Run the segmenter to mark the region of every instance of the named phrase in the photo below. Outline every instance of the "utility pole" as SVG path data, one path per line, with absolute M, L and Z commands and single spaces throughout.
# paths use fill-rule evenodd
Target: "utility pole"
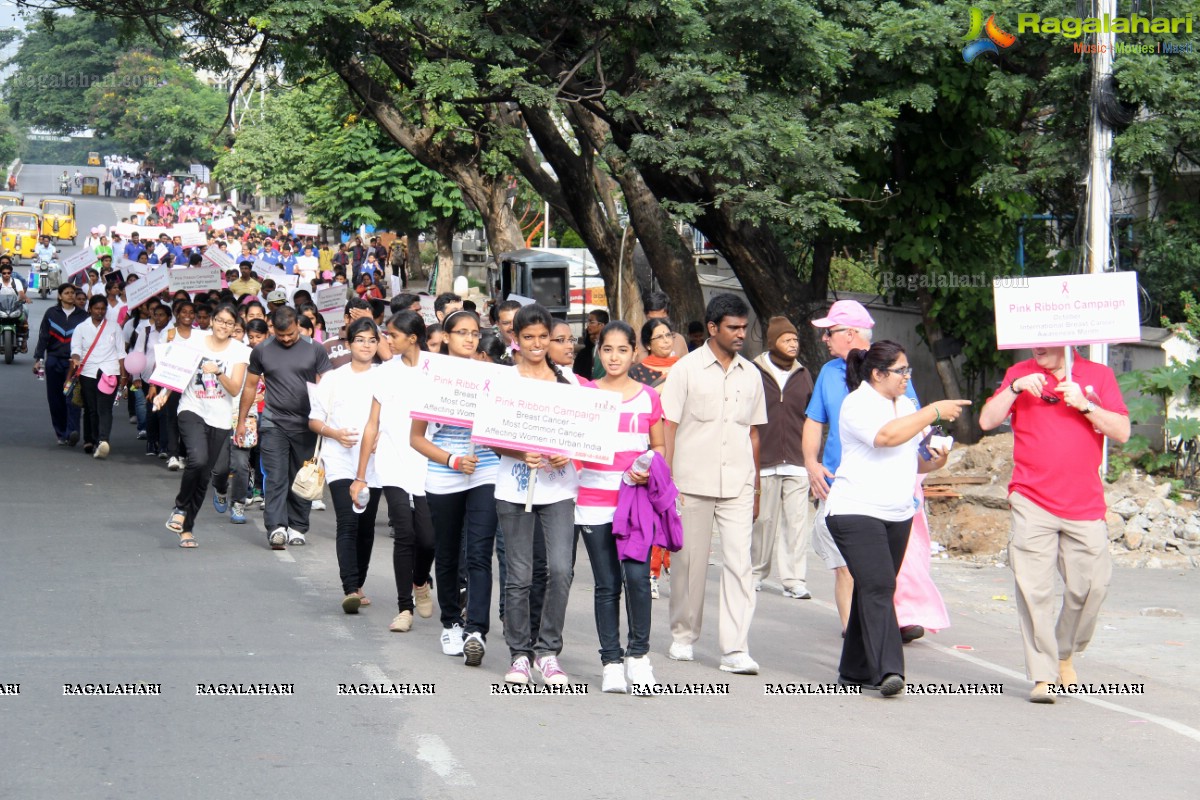
M 1111 271 L 1111 151 L 1113 132 L 1100 116 L 1100 100 L 1105 82 L 1111 78 L 1115 35 L 1111 32 L 1096 32 L 1091 93 L 1090 149 L 1088 187 L 1088 219 L 1087 260 L 1088 272 L 1094 274 Z M 1097 0 L 1096 16 L 1102 18 L 1115 18 L 1117 14 L 1116 0 Z M 1089 355 L 1092 361 L 1107 365 L 1107 344 L 1092 344 Z

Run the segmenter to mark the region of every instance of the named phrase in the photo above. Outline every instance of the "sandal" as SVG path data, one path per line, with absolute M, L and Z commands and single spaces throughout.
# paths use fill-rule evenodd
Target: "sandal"
M 359 597 L 360 602 L 359 605 L 365 607 L 372 605 L 370 599 L 366 597 L 360 588 L 355 594 Z
M 181 548 L 189 549 L 197 547 L 198 544 L 192 532 L 182 531 L 178 533 L 180 538 L 178 545 Z
M 171 532 L 178 534 L 183 534 L 183 525 L 186 520 L 186 516 L 183 510 L 175 508 L 172 512 L 166 524 L 166 528 Z

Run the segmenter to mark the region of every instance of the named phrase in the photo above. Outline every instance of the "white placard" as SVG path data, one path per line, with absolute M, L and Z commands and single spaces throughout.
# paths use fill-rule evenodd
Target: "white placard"
M 134 229 L 145 243 L 152 240 L 157 240 L 161 235 L 168 232 L 168 228 L 161 226 L 137 226 Z
M 319 225 L 314 223 L 295 223 L 293 226 L 293 233 L 297 236 L 312 236 L 314 237 L 319 235 Z
M 180 234 L 180 244 L 185 247 L 198 246 L 203 246 L 207 245 L 208 241 L 206 234 L 199 232 L 192 232 Z
M 257 257 L 254 261 L 253 271 L 261 277 L 270 277 L 274 278 L 287 275 L 286 270 L 278 265 L 266 260 L 261 257 Z
M 510 293 L 507 298 L 507 300 L 518 302 L 522 307 L 536 303 L 535 299 L 514 293 Z
M 149 383 L 182 393 L 193 378 L 203 356 L 202 350 L 175 342 L 168 343 L 164 342 L 155 345 L 155 368 L 149 379 Z
M 128 259 L 123 254 L 114 254 L 113 267 L 126 275 L 132 274 L 145 275 L 156 265 L 146 264 Z
M 129 238 L 133 231 L 138 227 L 130 223 L 119 223 L 112 226 L 110 232 L 118 234 L 124 238 Z
M 199 223 L 192 221 L 187 222 L 178 222 L 173 227 L 168 230 L 169 235 L 173 236 L 181 236 L 186 233 L 200 233 Z
M 1141 337 L 1136 274 L 1132 272 L 1085 274 L 1029 278 L 1018 276 L 997 279 L 993 286 L 998 349 L 1015 349 L 1140 341 Z
M 476 360 L 424 352 L 419 355 L 416 374 L 421 382 L 420 387 L 413 387 L 414 405 L 410 413 L 413 418 L 450 425 L 465 427 L 473 427 L 478 405 L 486 399 L 497 379 L 515 370 L 511 368 Z
M 80 272 L 94 265 L 98 261 L 98 257 L 92 250 L 84 248 L 79 250 L 63 259 L 60 265 L 65 279 L 69 279 Z
M 151 298 L 168 289 L 170 284 L 170 271 L 161 267 L 152 270 L 135 282 L 126 286 L 126 300 L 130 309 L 136 308 Z
M 235 223 L 233 217 L 227 215 L 213 220 L 210 224 L 211 228 L 224 231 L 235 226 Z
M 325 321 L 326 339 L 335 338 L 339 335 L 342 329 L 346 326 L 344 314 L 339 313 L 328 315 L 322 314 Z
M 613 464 L 615 437 L 618 429 L 622 399 L 619 393 L 520 377 L 515 369 L 506 368 L 487 386 L 481 388 L 471 438 L 476 444 L 554 455 L 603 464 Z
M 284 275 L 272 275 L 271 277 L 276 283 L 277 288 L 284 288 L 297 289 L 299 286 L 299 275 Z
M 435 301 L 435 297 L 428 295 L 420 295 L 420 312 L 426 325 L 431 325 L 438 322 L 434 305 Z
M 128 204 L 128 210 L 134 214 L 138 214 L 145 213 L 145 206 L 140 203 L 135 202 Z
M 203 260 L 208 263 L 217 268 L 223 272 L 237 268 L 233 258 L 228 252 L 222 251 L 218 248 L 212 247 L 206 249 L 203 255 Z
M 315 302 L 319 311 L 323 314 L 327 311 L 335 310 L 339 312 L 343 311 L 347 301 L 346 288 L 341 285 L 335 285 L 318 289 L 314 298 Z
M 183 290 L 190 293 L 222 288 L 222 271 L 215 267 L 191 267 L 180 269 L 171 269 L 169 287 L 172 292 Z

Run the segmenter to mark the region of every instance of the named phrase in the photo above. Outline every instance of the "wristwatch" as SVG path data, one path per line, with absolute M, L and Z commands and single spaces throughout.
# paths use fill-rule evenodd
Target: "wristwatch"
M 1083 409 L 1079 410 L 1081 414 L 1087 415 L 1093 412 L 1097 407 L 1095 403 L 1089 400 L 1087 404 Z

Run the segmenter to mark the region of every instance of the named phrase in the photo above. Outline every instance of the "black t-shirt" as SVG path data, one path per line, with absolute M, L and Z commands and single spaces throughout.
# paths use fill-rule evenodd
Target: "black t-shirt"
M 302 338 L 290 347 L 284 347 L 272 336 L 255 348 L 251 353 L 249 371 L 262 376 L 266 384 L 265 409 L 272 423 L 280 428 L 294 432 L 301 432 L 308 429 L 309 402 L 307 384 L 316 382 L 316 376 L 333 369 L 323 346 Z

